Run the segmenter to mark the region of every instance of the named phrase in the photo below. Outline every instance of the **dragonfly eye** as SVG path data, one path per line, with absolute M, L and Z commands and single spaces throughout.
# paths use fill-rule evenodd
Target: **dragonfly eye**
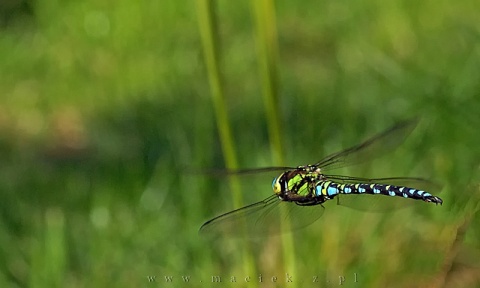
M 275 190 L 275 185 L 277 181 L 278 177 L 275 177 L 272 182 L 272 189 Z
M 279 177 L 274 178 L 273 182 L 272 183 L 272 188 L 274 193 L 276 194 L 280 194 L 281 190 L 281 186 L 279 182 L 280 182 L 281 176 Z

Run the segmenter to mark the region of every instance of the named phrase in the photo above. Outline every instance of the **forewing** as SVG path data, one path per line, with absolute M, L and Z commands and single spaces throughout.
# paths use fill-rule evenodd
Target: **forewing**
M 351 147 L 340 152 L 329 155 L 314 165 L 320 167 L 323 171 L 327 171 L 360 163 L 369 160 L 382 156 L 396 149 L 416 127 L 418 123 L 418 119 L 410 119 L 412 120 L 402 122 L 391 128 L 369 139 L 358 145 Z
M 226 169 L 209 169 L 195 170 L 189 169 L 191 170 L 185 170 L 190 173 L 200 175 L 215 176 L 215 177 L 235 175 L 247 175 L 261 173 L 273 172 L 278 171 L 276 172 L 288 170 L 295 169 L 294 167 L 288 167 L 284 166 L 282 167 L 268 167 L 254 168 L 234 170 Z

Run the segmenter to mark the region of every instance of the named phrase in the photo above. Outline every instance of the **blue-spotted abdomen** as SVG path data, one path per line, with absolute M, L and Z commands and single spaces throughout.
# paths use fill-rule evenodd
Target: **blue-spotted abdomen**
M 444 202 L 438 197 L 434 196 L 429 193 L 422 190 L 407 187 L 384 184 L 369 184 L 365 183 L 349 184 L 342 184 L 330 181 L 321 181 L 317 183 L 315 191 L 316 195 L 324 197 L 327 196 L 331 198 L 339 194 L 376 194 L 390 196 L 394 196 L 422 200 L 426 202 L 432 202 L 437 204 L 441 204 Z

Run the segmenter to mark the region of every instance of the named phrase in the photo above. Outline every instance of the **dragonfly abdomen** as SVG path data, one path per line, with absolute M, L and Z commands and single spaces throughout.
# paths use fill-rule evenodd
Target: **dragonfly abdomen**
M 339 194 L 368 194 L 379 195 L 394 196 L 413 199 L 422 200 L 426 202 L 432 202 L 437 204 L 441 204 L 444 202 L 438 197 L 434 196 L 427 192 L 413 188 L 384 184 L 367 183 L 347 184 L 342 184 L 330 181 L 320 181 L 316 187 L 316 196 L 319 196 L 332 198 Z

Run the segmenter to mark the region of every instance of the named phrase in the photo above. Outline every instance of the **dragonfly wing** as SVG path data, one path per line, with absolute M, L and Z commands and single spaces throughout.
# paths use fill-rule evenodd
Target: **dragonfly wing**
M 200 234 L 215 236 L 225 235 L 230 237 L 249 238 L 260 238 L 269 235 L 279 234 L 286 231 L 282 231 L 282 223 L 289 220 L 289 230 L 296 230 L 308 226 L 322 216 L 324 208 L 321 206 L 300 206 L 290 202 L 281 201 L 276 195 L 272 195 L 264 200 L 221 215 L 203 224 L 200 230 Z
M 362 211 L 379 212 L 388 212 L 394 210 L 410 207 L 413 205 L 422 205 L 423 201 L 400 197 L 395 197 L 383 195 L 363 194 L 339 194 L 336 199 L 336 203 L 339 205 Z M 334 175 L 328 175 L 326 176 L 329 180 L 344 184 L 351 183 L 385 184 L 413 188 L 436 194 L 440 193 L 442 186 L 436 183 L 426 179 L 410 177 L 375 178 L 371 179 Z
M 215 176 L 220 177 L 218 176 L 240 175 L 246 175 L 260 173 L 275 172 L 296 169 L 293 167 L 288 167 L 284 166 L 286 167 L 266 167 L 246 169 L 233 170 L 225 169 L 212 169 L 192 170 L 190 169 L 189 173 L 203 175 Z
M 304 206 L 298 205 L 292 202 L 281 201 L 277 210 L 272 213 L 267 222 L 266 216 L 260 220 L 259 223 L 265 221 L 267 225 L 272 222 L 276 223 L 276 225 L 280 227 L 284 224 L 288 224 L 288 231 L 293 231 L 301 229 L 306 227 L 310 225 L 320 218 L 323 214 L 325 209 L 322 205 Z
M 414 129 L 418 123 L 418 119 L 410 119 L 412 120 L 402 122 L 391 128 L 373 137 L 358 145 L 351 147 L 340 152 L 329 155 L 314 165 L 320 167 L 323 171 L 327 171 L 360 163 L 378 157 L 382 156 L 396 149 Z
M 402 198 L 398 197 L 394 197 L 382 195 L 362 194 L 355 194 L 348 195 L 344 194 L 340 194 L 337 198 L 337 205 L 348 207 L 356 210 L 370 212 L 389 212 L 400 209 L 404 208 L 411 207 L 416 200 Z
M 264 200 L 229 212 L 216 217 L 204 223 L 201 227 L 199 231 L 200 234 L 228 234 L 234 236 L 242 235 L 249 231 L 255 232 L 261 229 L 256 223 L 259 217 L 261 218 L 263 214 L 270 210 L 275 208 L 281 201 L 273 195 Z

